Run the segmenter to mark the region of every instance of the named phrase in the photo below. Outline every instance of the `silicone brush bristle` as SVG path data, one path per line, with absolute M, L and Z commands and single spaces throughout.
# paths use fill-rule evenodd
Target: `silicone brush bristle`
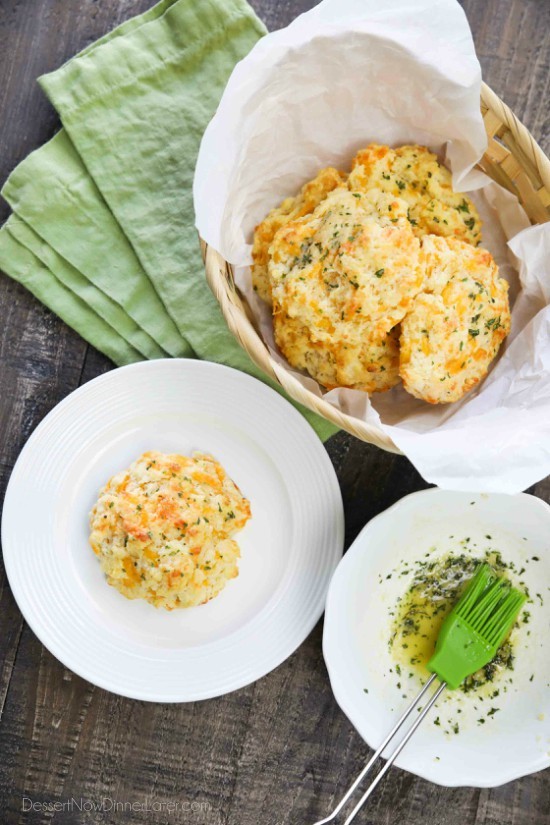
M 488 564 L 482 564 L 466 588 L 461 598 L 443 622 L 438 638 L 435 651 L 427 666 L 429 670 L 436 673 L 451 689 L 455 689 L 465 678 L 486 665 L 493 657 L 511 629 L 519 611 L 526 598 L 525 594 L 512 587 L 505 579 L 498 577 Z
M 483 564 L 478 570 L 456 607 L 455 611 L 490 645 L 500 644 L 510 630 L 518 612 L 526 598 L 525 594 L 514 588 L 503 578 L 498 579 L 488 564 Z
M 466 588 L 463 594 L 451 612 L 454 614 L 461 615 L 466 619 L 480 598 L 490 585 L 495 581 L 496 577 L 491 568 L 486 564 L 482 564 L 478 569 Z

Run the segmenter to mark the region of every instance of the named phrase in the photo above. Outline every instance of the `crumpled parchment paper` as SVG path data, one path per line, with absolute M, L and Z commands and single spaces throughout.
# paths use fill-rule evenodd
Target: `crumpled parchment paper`
M 284 29 L 264 37 L 234 69 L 218 109 L 203 138 L 196 169 L 194 191 L 197 227 L 202 237 L 236 267 L 236 281 L 251 306 L 263 336 L 276 358 L 284 362 L 274 343 L 269 309 L 253 293 L 250 280 L 251 246 L 254 228 L 274 206 L 329 164 L 347 170 L 356 151 L 371 142 L 390 144 L 421 143 L 436 151 L 452 171 L 454 188 L 473 196 L 483 221 L 483 245 L 490 250 L 511 287 L 512 331 L 485 380 L 458 403 L 433 407 L 412 397 L 400 387 L 370 397 L 356 390 L 339 389 L 326 392 L 310 377 L 295 372 L 302 384 L 345 412 L 384 429 L 427 481 L 449 489 L 517 493 L 550 473 L 550 225 L 532 227 L 517 199 L 474 167 L 486 148 L 486 136 L 479 108 L 481 74 L 466 16 L 454 0 L 326 0 Z

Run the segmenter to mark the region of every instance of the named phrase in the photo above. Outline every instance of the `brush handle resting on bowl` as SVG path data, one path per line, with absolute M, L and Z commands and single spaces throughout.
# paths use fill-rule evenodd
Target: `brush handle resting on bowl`
M 375 752 L 362 771 L 333 811 L 328 817 L 315 823 L 315 825 L 324 825 L 334 820 L 381 756 L 383 752 L 391 742 L 437 678 L 436 674 L 434 673 L 401 716 L 380 746 Z M 405 735 L 388 758 L 384 766 L 374 778 L 353 810 L 345 821 L 344 825 L 349 825 L 387 772 L 446 687 L 446 682 L 441 682 L 438 688 L 431 696 L 428 702 L 419 714 L 414 723 L 410 726 Z

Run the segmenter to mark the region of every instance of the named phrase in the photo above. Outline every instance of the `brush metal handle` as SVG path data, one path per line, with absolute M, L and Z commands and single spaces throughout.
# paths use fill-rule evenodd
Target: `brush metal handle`
M 329 816 L 319 821 L 314 825 L 325 825 L 335 819 L 335 818 L 345 805 L 400 729 L 436 679 L 437 675 L 433 674 L 398 720 L 394 726 L 335 808 Z M 442 682 L 437 690 L 432 696 L 404 737 L 388 758 L 384 766 L 367 789 L 343 825 L 350 825 L 357 814 L 419 726 L 446 687 L 446 683 Z
M 344 825 L 350 825 L 357 814 L 381 780 L 390 768 L 407 743 L 446 687 L 446 683 L 442 682 L 414 723 L 399 744 L 394 750 L 387 760 L 384 766 L 369 786 L 356 806 L 346 820 Z M 419 702 L 417 698 L 414 707 Z

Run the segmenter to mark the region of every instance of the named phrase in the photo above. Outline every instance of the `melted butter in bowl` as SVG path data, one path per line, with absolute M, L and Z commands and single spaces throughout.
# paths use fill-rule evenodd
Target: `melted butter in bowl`
M 403 596 L 399 598 L 394 612 L 393 631 L 388 643 L 393 656 L 401 671 L 405 668 L 421 677 L 426 675 L 426 666 L 434 651 L 437 639 L 443 622 L 464 591 L 481 561 L 486 561 L 497 572 L 528 593 L 524 583 L 516 581 L 510 574 L 515 567 L 513 562 L 506 562 L 498 551 L 487 551 L 482 559 L 475 559 L 463 553 L 451 553 L 435 560 L 421 560 L 416 562 L 413 579 Z M 505 670 L 513 670 L 515 643 L 518 635 L 514 631 L 523 619 L 521 615 L 516 626 L 490 663 L 467 679 L 460 688 L 463 692 L 478 691 L 488 683 L 493 684 Z
M 456 541 L 456 549 L 439 556 L 434 546 L 422 558 L 403 562 L 391 571 L 389 577 L 403 577 L 408 580 L 402 595 L 397 596 L 394 609 L 389 611 L 391 619 L 388 649 L 394 662 L 391 672 L 396 675 L 396 688 L 407 691 L 406 682 L 425 682 L 429 674 L 426 666 L 434 651 L 440 630 L 445 619 L 464 591 L 480 563 L 487 562 L 499 576 L 503 576 L 529 596 L 529 590 L 522 576 L 526 569 L 524 565 L 519 570 L 513 562 L 504 558 L 498 549 L 486 547 L 480 555 L 477 543 L 467 537 Z M 516 649 L 521 640 L 523 627 L 529 622 L 530 612 L 525 608 L 520 614 L 511 632 L 494 657 L 486 666 L 468 677 L 454 696 L 448 693 L 447 700 L 457 704 L 456 694 L 471 694 L 470 699 L 479 702 L 473 707 L 480 712 L 477 724 L 485 724 L 487 718 L 500 711 L 497 701 L 512 683 Z M 447 733 L 459 734 L 460 728 L 458 715 L 464 712 L 459 699 L 455 717 L 446 716 L 443 723 Z M 440 716 L 436 716 L 432 723 L 442 726 Z M 494 700 L 489 704 L 481 706 L 485 700 Z M 490 542 L 492 537 L 486 534 L 485 539 Z

